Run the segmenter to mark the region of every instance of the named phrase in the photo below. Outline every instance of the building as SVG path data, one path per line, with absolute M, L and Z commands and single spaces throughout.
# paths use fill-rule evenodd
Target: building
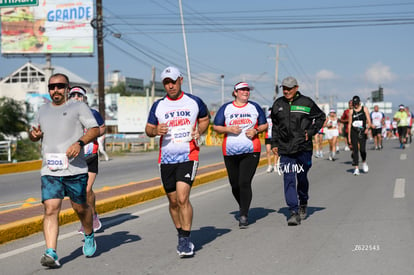
M 56 66 L 49 68 L 45 65 L 31 63 L 30 61 L 25 64 L 9 75 L 0 80 L 0 97 L 8 97 L 18 101 L 25 101 L 28 95 L 38 94 L 41 95 L 48 95 L 47 83 L 50 76 L 54 73 L 63 73 L 69 77 L 72 86 L 77 85 L 85 87 L 87 91 L 92 93 L 91 86 L 92 84 L 72 72 L 60 66 Z

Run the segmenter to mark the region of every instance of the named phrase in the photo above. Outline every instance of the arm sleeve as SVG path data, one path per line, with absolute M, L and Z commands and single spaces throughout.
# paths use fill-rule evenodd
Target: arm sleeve
M 152 106 L 149 113 L 147 123 L 149 124 L 156 125 L 160 124 L 158 122 L 158 118 L 156 116 L 156 110 L 158 105 L 160 101 L 158 99 Z

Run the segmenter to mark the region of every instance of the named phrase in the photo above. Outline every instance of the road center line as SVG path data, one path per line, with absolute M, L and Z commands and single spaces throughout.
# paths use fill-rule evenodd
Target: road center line
M 397 178 L 395 181 L 393 196 L 393 198 L 404 198 L 405 196 L 405 179 L 403 178 Z

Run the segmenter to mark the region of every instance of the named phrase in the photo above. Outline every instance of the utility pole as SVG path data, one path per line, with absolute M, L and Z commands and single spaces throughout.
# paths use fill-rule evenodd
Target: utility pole
M 278 71 L 279 55 L 279 51 L 280 47 L 287 47 L 287 45 L 285 44 L 271 44 L 270 47 L 272 47 L 276 48 L 275 66 L 275 99 L 278 95 Z
M 185 30 L 184 19 L 183 15 L 182 4 L 181 0 L 179 0 L 179 5 L 181 22 L 183 38 L 185 54 L 186 59 L 187 71 L 189 87 L 190 94 L 193 94 L 192 85 L 192 81 L 190 68 L 188 52 L 187 45 L 186 35 Z
M 150 105 L 152 106 L 154 102 L 155 98 L 155 75 L 156 73 L 154 65 L 152 68 L 152 76 L 151 95 Z M 151 137 L 150 140 L 149 147 L 152 151 L 155 147 L 155 137 Z
M 221 75 L 221 105 L 225 104 L 224 103 L 224 75 Z
M 99 111 L 105 122 L 105 94 L 104 87 L 105 83 L 104 60 L 103 37 L 103 28 L 102 5 L 102 0 L 96 0 L 97 17 L 96 20 L 97 37 L 98 65 L 98 91 L 99 107 Z

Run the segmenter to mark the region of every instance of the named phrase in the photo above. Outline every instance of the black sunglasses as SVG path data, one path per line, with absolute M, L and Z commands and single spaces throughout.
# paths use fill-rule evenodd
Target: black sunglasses
M 282 86 L 282 89 L 285 90 L 290 91 L 296 87 L 297 86 L 292 87 Z
M 63 89 L 67 87 L 69 85 L 65 83 L 54 83 L 52 84 L 48 84 L 48 86 L 49 90 L 53 90 L 57 87 L 59 89 Z
M 73 97 L 83 98 L 84 96 L 80 93 L 75 93 L 77 92 L 70 94 L 69 98 L 75 98 Z
M 173 80 L 168 78 L 163 80 L 163 85 L 166 85 L 172 83 L 172 84 L 176 84 L 178 78 L 175 80 Z

